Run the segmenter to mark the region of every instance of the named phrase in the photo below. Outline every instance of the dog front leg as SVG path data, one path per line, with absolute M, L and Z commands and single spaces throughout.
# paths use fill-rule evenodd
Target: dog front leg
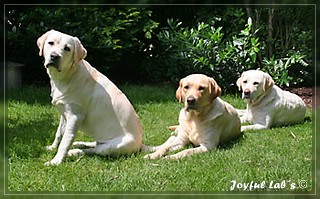
M 200 145 L 200 146 L 195 148 L 187 149 L 175 154 L 171 155 L 165 157 L 165 159 L 176 159 L 174 160 L 178 159 L 188 156 L 190 156 L 197 153 L 203 153 L 209 151 L 209 147 L 203 146 L 205 145 Z
M 253 125 L 241 126 L 241 132 L 247 131 L 250 130 L 256 130 L 269 129 L 271 127 L 272 123 L 271 116 L 269 115 L 263 115 L 259 120 L 255 121 L 253 121 L 254 124 Z
M 59 165 L 63 160 L 67 154 L 67 153 L 69 149 L 72 144 L 73 140 L 78 129 L 79 124 L 80 120 L 76 115 L 68 114 L 66 117 L 66 122 L 65 131 L 63 134 L 63 136 L 60 144 L 58 148 L 57 154 L 55 156 L 52 160 L 45 163 L 45 165 Z
M 161 145 L 161 147 L 157 149 L 154 153 L 148 154 L 144 156 L 144 159 L 156 159 L 163 156 L 169 152 L 172 151 L 178 150 L 182 148 L 187 144 L 187 140 L 179 138 L 180 137 L 173 137 L 173 136 L 169 138 L 164 145 Z
M 247 114 L 247 110 L 245 109 L 236 109 L 236 111 L 239 117 L 241 117 Z
M 247 131 L 250 130 L 260 130 L 269 128 L 265 125 L 259 124 L 255 124 L 253 125 L 241 126 L 241 132 Z
M 52 144 L 53 145 L 51 145 L 44 147 L 48 150 L 52 150 L 58 147 L 58 146 L 60 142 L 64 132 L 65 132 L 66 121 L 63 115 L 60 116 L 60 121 L 59 126 L 55 135 L 55 138 Z
M 173 142 L 176 138 L 176 136 L 171 136 L 166 142 L 161 145 L 157 146 L 145 146 L 144 144 L 143 149 L 143 151 L 146 151 L 153 152 L 167 145 L 168 145 Z
M 241 123 L 243 123 L 250 122 L 251 120 L 251 116 L 248 110 L 246 109 L 244 110 L 236 109 L 238 116 L 240 119 Z

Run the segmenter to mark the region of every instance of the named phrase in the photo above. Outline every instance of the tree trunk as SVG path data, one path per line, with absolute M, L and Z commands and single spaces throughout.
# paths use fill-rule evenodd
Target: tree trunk
M 274 8 L 270 8 L 268 11 L 268 37 L 267 41 L 268 45 L 267 43 L 268 49 L 268 58 L 271 58 L 273 54 L 273 48 L 272 44 L 273 38 L 273 20 L 274 12 L 275 12 Z

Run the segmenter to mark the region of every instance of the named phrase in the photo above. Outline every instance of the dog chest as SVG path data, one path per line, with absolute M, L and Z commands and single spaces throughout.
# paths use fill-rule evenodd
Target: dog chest
M 185 123 L 185 127 L 184 129 L 189 138 L 190 142 L 196 146 L 198 146 L 202 143 L 203 143 L 204 136 L 203 133 L 203 129 L 200 124 L 199 126 L 199 121 L 198 121 L 190 120 L 192 121 L 188 121 Z

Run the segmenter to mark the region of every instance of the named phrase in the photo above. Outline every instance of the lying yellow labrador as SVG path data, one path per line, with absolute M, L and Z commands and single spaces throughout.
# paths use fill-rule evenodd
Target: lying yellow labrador
M 242 92 L 242 98 L 246 99 L 247 103 L 247 110 L 237 110 L 242 123 L 245 122 L 249 122 L 253 125 L 242 126 L 241 131 L 251 130 L 266 129 L 275 126 L 293 124 L 303 122 L 305 117 L 306 109 L 305 103 L 303 101 L 300 97 L 292 93 L 283 90 L 274 84 L 272 77 L 268 74 L 259 70 L 250 70 L 242 73 L 241 77 L 237 80 L 236 84 Z
M 37 44 L 40 50 L 39 55 L 44 57 L 44 65 L 50 78 L 52 103 L 57 108 L 61 115 L 59 124 L 53 144 L 46 148 L 50 150 L 58 147 L 57 153 L 53 159 L 45 163 L 45 165 L 57 165 L 61 163 L 66 155 L 74 155 L 86 153 L 90 154 L 109 155 L 116 155 L 129 154 L 137 151 L 142 148 L 142 130 L 140 122 L 136 113 L 131 104 L 124 94 L 106 77 L 94 68 L 84 59 L 87 53 L 85 49 L 77 38 L 54 30 L 50 30 L 44 34 L 37 40 Z M 82 130 L 94 138 L 96 142 L 76 142 L 72 144 L 75 146 L 82 147 L 89 147 L 86 149 L 69 149 L 78 130 Z
M 201 74 L 193 74 L 181 79 L 179 87 L 176 92 L 176 96 L 179 102 L 184 102 L 184 108 L 180 111 L 179 120 L 179 124 L 175 131 L 176 135 L 172 135 L 165 143 L 159 146 L 155 147 L 155 152 L 144 156 L 144 158 L 156 159 L 165 155 L 170 151 L 181 149 L 187 144 L 192 143 L 196 148 L 187 149 L 175 154 L 167 156 L 164 158 L 177 159 L 197 153 L 203 153 L 216 148 L 219 143 L 231 140 L 240 135 L 240 120 L 235 109 L 229 104 L 220 99 L 219 97 L 221 90 L 214 79 Z

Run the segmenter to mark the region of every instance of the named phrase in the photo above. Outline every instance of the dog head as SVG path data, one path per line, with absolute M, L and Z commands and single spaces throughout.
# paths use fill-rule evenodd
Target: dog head
M 39 50 L 39 56 L 44 56 L 44 66 L 47 68 L 54 68 L 60 72 L 66 69 L 66 68 L 70 68 L 73 64 L 77 64 L 80 60 L 85 58 L 87 53 L 86 49 L 82 45 L 79 39 L 75 37 L 65 34 L 55 30 L 50 30 L 37 39 L 37 43 Z
M 259 70 L 249 70 L 244 72 L 243 72 L 241 76 L 237 81 L 236 83 L 240 91 L 241 89 L 242 91 L 242 98 L 244 98 L 252 102 L 253 102 L 259 98 L 259 97 L 263 96 L 265 92 L 269 90 L 274 84 L 272 77 L 268 74 Z
M 221 89 L 213 78 L 211 78 L 205 75 L 199 74 L 192 74 L 180 80 L 179 86 L 176 92 L 176 96 L 179 102 L 179 103 L 184 102 L 185 108 L 188 111 L 193 110 L 197 111 L 201 111 L 201 109 L 211 104 L 213 100 L 221 94 Z

